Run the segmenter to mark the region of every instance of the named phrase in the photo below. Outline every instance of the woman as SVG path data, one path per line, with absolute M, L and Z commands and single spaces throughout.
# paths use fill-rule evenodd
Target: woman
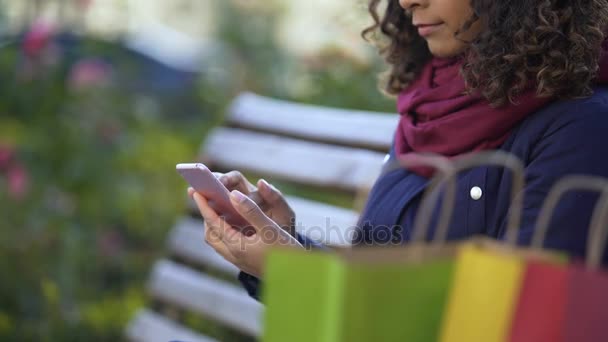
M 571 174 L 586 174 L 608 177 L 608 159 L 601 154 L 608 145 L 608 0 L 567 1 L 555 0 L 526 1 L 458 0 L 389 0 L 383 16 L 377 13 L 384 0 L 371 0 L 369 9 L 377 24 L 363 32 L 366 36 L 379 30 L 389 43 L 382 51 L 390 67 L 385 91 L 398 96 L 397 107 L 401 115 L 390 154 L 392 159 L 418 152 L 434 152 L 450 158 L 482 150 L 501 150 L 514 154 L 524 162 L 526 182 L 523 217 L 518 242 L 524 244 L 529 243 L 540 208 L 549 190 L 558 179 Z M 208 205 L 205 198 L 190 190 L 205 220 L 207 242 L 219 253 L 243 271 L 239 277 L 251 294 L 257 296 L 258 278 L 263 277 L 263 256 L 273 245 L 286 244 L 303 249 L 309 241 L 288 230 L 295 216 L 279 191 L 262 180 L 257 185 L 265 206 L 263 211 L 248 195 L 255 187 L 237 172 L 219 176 L 232 191 L 232 203 L 257 229 L 255 236 L 245 237 L 224 223 Z M 421 196 L 432 173 L 427 169 L 389 169 L 376 181 L 360 220 L 355 244 L 403 243 L 408 241 Z M 462 239 L 479 233 L 499 239 L 504 237 L 506 216 L 510 201 L 511 175 L 501 168 L 480 167 L 463 173 L 458 179 L 456 209 L 448 233 L 448 239 Z M 551 223 L 545 243 L 546 247 L 563 250 L 575 256 L 584 256 L 588 222 L 598 195 L 575 192 L 562 199 Z

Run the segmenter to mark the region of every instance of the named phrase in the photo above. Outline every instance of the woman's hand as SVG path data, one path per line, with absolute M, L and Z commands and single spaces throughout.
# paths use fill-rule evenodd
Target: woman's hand
M 275 187 L 262 179 L 258 180 L 257 187 L 252 184 L 238 171 L 232 171 L 225 174 L 219 173 L 213 173 L 230 191 L 237 190 L 249 197 L 257 204 L 268 217 L 293 236 L 295 236 L 295 213 L 289 205 L 281 192 Z
M 303 248 L 301 244 L 291 235 L 265 214 L 254 201 L 236 189 L 231 192 L 230 199 L 233 206 L 255 229 L 255 233 L 250 236 L 246 236 L 237 229 L 231 226 L 210 207 L 206 198 L 192 189 L 189 189 L 189 193 L 195 201 L 204 219 L 205 229 L 205 241 L 227 260 L 246 273 L 259 277 L 263 276 L 265 257 L 270 247 L 287 246 L 295 248 Z

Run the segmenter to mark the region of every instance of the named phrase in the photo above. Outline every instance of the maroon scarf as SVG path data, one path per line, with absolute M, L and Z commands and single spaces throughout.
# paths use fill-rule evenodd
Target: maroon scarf
M 415 153 L 430 152 L 450 158 L 472 152 L 495 149 L 504 143 L 513 129 L 525 118 L 550 103 L 554 99 L 537 97 L 534 89 L 530 89 L 518 98 L 518 105 L 509 104 L 495 109 L 480 94 L 466 95 L 464 81 L 459 72 L 462 63 L 455 59 L 441 59 L 435 58 L 425 66 L 420 76 L 406 89 L 399 95 L 397 105 L 401 117 L 395 136 L 395 153 L 402 158 L 415 160 Z M 603 44 L 604 52 L 600 62 L 599 83 L 608 83 L 608 39 Z M 434 169 L 426 167 L 411 167 L 412 171 L 424 177 L 432 177 Z

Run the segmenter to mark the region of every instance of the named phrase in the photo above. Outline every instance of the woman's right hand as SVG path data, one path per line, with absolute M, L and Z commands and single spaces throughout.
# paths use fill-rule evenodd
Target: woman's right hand
M 205 241 L 220 255 L 243 271 L 258 278 L 263 277 L 266 257 L 270 249 L 280 246 L 298 249 L 304 249 L 300 242 L 262 212 L 260 207 L 249 197 L 237 190 L 232 191 L 230 195 L 230 202 L 235 209 L 243 218 L 249 222 L 254 230 L 254 234 L 246 235 L 238 229 L 229 225 L 214 209 L 210 207 L 206 198 L 189 187 L 189 192 L 199 208 L 204 221 L 204 227 Z
M 289 205 L 281 191 L 263 179 L 258 180 L 257 187 L 248 181 L 240 171 L 231 171 L 225 174 L 219 173 L 213 173 L 229 191 L 237 190 L 249 197 L 259 206 L 266 215 L 291 235 L 295 237 L 295 213 Z

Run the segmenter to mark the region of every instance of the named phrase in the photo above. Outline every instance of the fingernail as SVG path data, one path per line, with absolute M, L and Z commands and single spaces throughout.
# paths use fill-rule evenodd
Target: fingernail
M 264 184 L 262 185 L 268 189 L 270 189 L 270 185 L 269 184 L 265 179 L 261 179 L 261 183 Z
M 237 190 L 233 190 L 231 193 L 231 194 L 235 199 L 238 203 L 242 203 L 245 202 L 246 198 L 246 196 L 239 191 Z

